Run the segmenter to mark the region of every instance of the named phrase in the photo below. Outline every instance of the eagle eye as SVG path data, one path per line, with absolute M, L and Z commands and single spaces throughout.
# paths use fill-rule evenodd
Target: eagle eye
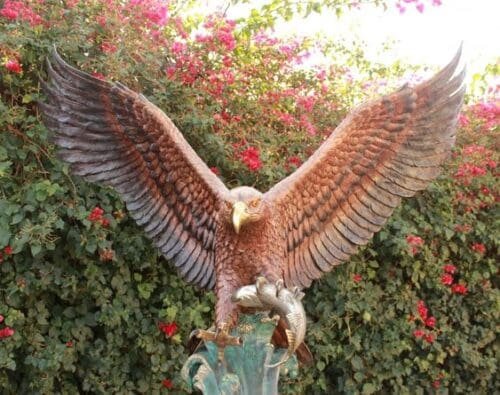
M 256 208 L 259 204 L 259 199 L 254 199 L 249 202 L 249 207 L 252 208 Z

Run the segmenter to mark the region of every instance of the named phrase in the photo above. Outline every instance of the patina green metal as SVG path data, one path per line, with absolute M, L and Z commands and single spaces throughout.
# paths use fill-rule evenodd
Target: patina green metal
M 298 364 L 295 355 L 280 367 L 268 367 L 281 360 L 286 352 L 286 349 L 275 349 L 271 342 L 271 338 L 276 325 L 275 321 L 267 319 L 267 314 L 255 314 L 253 315 L 240 315 L 238 324 L 231 334 L 235 336 L 240 336 L 242 340 L 242 346 L 228 346 L 224 348 L 222 361 L 220 360 L 218 347 L 212 342 L 208 342 L 187 360 L 182 369 L 182 375 L 191 390 L 196 389 L 207 395 L 277 395 L 280 372 L 292 378 L 296 377 L 298 373 Z

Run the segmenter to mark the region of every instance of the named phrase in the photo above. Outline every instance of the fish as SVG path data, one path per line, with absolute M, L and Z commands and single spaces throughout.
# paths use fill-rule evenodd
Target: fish
M 261 276 L 257 278 L 255 285 L 248 285 L 240 288 L 233 294 L 232 301 L 237 304 L 244 307 L 254 308 L 260 310 L 270 310 L 272 314 L 276 314 L 284 319 L 288 327 L 285 331 L 288 344 L 287 352 L 281 360 L 274 364 L 265 366 L 273 368 L 283 364 L 294 354 L 297 349 L 304 341 L 306 330 L 306 317 L 304 308 L 301 301 L 304 295 L 297 286 L 289 290 L 284 285 L 283 280 L 278 280 L 275 284 L 271 283 L 264 277 Z

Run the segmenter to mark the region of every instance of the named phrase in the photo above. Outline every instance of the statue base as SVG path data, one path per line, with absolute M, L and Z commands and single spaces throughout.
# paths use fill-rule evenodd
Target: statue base
M 276 325 L 274 321 L 267 319 L 267 314 L 258 313 L 253 315 L 241 315 L 237 326 L 230 335 L 241 337 L 242 346 L 228 346 L 224 348 L 222 361 L 220 360 L 218 347 L 212 342 L 207 342 L 194 354 L 190 356 L 183 366 L 181 373 L 190 390 L 197 389 L 206 395 L 278 395 L 278 383 L 280 374 L 295 378 L 298 373 L 298 363 L 295 355 L 290 358 L 283 364 L 277 367 L 268 367 L 283 359 L 287 349 L 275 349 L 270 341 Z

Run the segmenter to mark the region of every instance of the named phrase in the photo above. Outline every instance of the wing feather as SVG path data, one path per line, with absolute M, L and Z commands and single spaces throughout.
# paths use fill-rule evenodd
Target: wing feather
M 412 88 L 406 85 L 394 93 L 359 107 L 346 118 L 316 152 L 294 173 L 273 187 L 265 196 L 276 208 L 287 242 L 288 257 L 282 269 L 287 286 L 305 287 L 335 266 L 347 260 L 356 251 L 358 246 L 365 245 L 385 223 L 403 197 L 408 197 L 425 188 L 440 173 L 440 165 L 448 156 L 454 143 L 457 118 L 463 99 L 465 69 L 456 73 L 461 55 L 460 49 L 453 60 L 431 79 Z
M 99 80 L 68 65 L 54 50 L 47 67 L 49 82 L 41 81 L 41 86 L 47 97 L 47 102 L 38 104 L 47 125 L 53 132 L 52 141 L 59 146 L 59 156 L 70 165 L 71 171 L 87 180 L 115 188 L 124 200 L 131 215 L 153 241 L 167 259 L 171 259 L 184 279 L 201 287 L 210 288 L 214 286 L 214 244 L 217 212 L 220 202 L 226 199 L 229 192 L 223 184 L 208 168 L 192 149 L 168 117 L 143 96 L 135 93 L 123 85 Z

